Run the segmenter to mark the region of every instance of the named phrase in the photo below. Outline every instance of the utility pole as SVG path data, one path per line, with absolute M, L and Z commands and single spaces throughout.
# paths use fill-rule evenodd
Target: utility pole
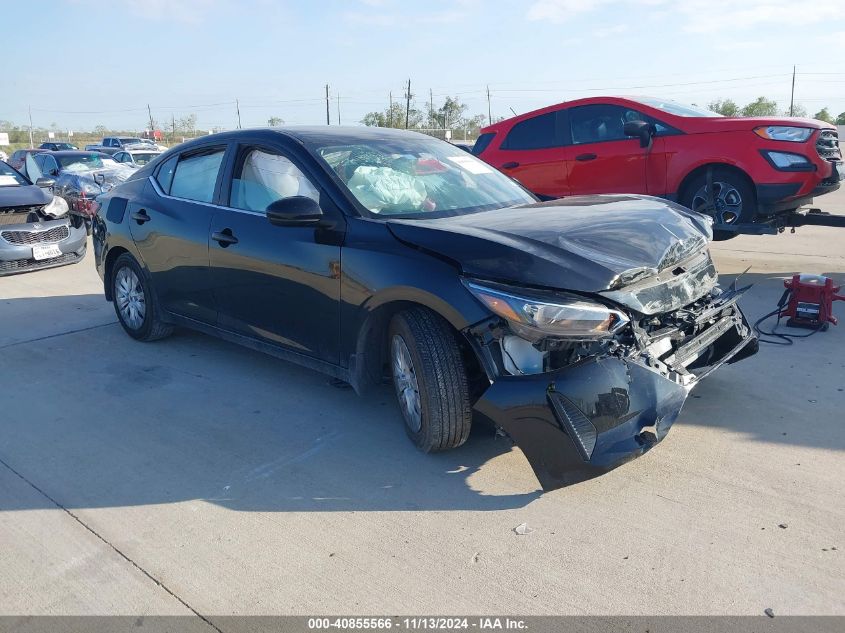
M 790 117 L 794 116 L 793 115 L 794 109 L 794 99 L 795 83 L 796 71 L 796 67 L 794 64 L 793 68 L 792 85 L 790 103 Z
M 435 119 L 433 103 L 433 92 L 431 88 L 430 89 L 430 112 L 429 116 L 431 123 L 435 122 Z
M 29 106 L 29 124 L 30 122 L 29 128 L 30 148 L 34 148 L 33 137 L 33 128 L 31 112 L 31 106 Z
M 329 90 L 329 86 L 327 83 L 325 87 L 326 111 L 326 124 L 330 126 L 330 105 Z
M 336 97 L 337 105 L 337 125 L 340 126 L 341 124 L 340 103 L 340 97 L 339 92 Z
M 238 129 L 241 129 L 241 117 L 239 107 L 239 101 L 236 97 L 236 107 L 238 122 Z
M 393 121 L 392 119 L 393 115 L 393 109 L 392 91 L 390 91 L 389 94 L 389 127 L 393 128 Z
M 154 138 L 155 126 L 153 118 L 151 112 L 150 106 L 151 105 L 147 104 L 149 118 L 150 126 L 150 138 Z
M 492 125 L 491 103 L 490 96 L 490 92 L 489 85 L 487 85 L 487 90 L 488 112 L 488 125 Z
M 411 81 L 409 77 L 406 95 L 406 110 L 405 129 L 408 129 L 409 125 L 409 118 L 411 94 Z
M 175 140 L 176 136 L 175 115 L 176 114 L 172 113 L 172 134 L 171 143 Z

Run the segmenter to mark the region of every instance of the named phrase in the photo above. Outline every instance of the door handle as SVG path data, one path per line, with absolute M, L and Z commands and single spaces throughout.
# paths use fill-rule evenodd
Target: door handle
M 583 162 L 593 160 L 597 158 L 597 155 L 594 153 L 585 153 L 579 155 L 574 158 L 576 159 L 574 160 Z
M 140 209 L 140 210 L 132 212 L 131 217 L 134 220 L 140 225 L 151 220 L 150 216 L 147 213 L 144 209 Z
M 231 229 L 226 228 L 221 231 L 212 233 L 211 239 L 219 243 L 220 246 L 224 248 L 228 247 L 231 244 L 237 244 L 238 240 L 232 233 Z
M 503 170 L 504 169 L 512 169 L 518 167 L 519 167 L 520 163 L 511 161 L 512 162 L 507 162 L 502 165 Z

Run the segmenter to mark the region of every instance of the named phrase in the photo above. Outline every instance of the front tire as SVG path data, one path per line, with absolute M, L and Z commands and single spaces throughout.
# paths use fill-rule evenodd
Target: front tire
M 152 341 L 166 337 L 172 333 L 172 326 L 162 321 L 156 300 L 148 281 L 136 260 L 127 252 L 117 258 L 113 267 L 111 279 L 113 304 L 119 321 L 127 334 L 139 341 Z
M 723 240 L 737 236 L 736 232 L 720 230 L 719 225 L 732 225 L 752 222 L 756 213 L 756 203 L 754 189 L 743 176 L 731 170 L 713 167 L 710 179 L 712 192 L 708 190 L 708 173 L 702 173 L 690 182 L 687 186 L 681 203 L 688 208 L 712 217 L 714 221 L 714 239 Z
M 424 452 L 441 451 L 461 446 L 468 439 L 472 418 L 466 369 L 453 330 L 441 317 L 424 308 L 415 308 L 397 314 L 390 323 L 388 343 L 389 356 L 395 390 L 405 423 L 406 432 L 418 448 Z

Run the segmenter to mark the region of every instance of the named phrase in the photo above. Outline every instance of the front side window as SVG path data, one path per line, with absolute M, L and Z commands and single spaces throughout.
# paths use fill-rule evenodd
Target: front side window
M 563 127 L 566 115 L 562 110 L 533 117 L 516 123 L 510 131 L 502 144 L 502 149 L 513 150 L 521 150 L 544 149 L 567 145 Z
M 458 215 L 534 202 L 534 198 L 511 179 L 475 157 L 443 141 L 410 137 L 366 140 L 344 145 L 316 144 L 311 148 L 338 177 L 342 183 L 371 217 L 435 218 Z
M 629 121 L 644 120 L 643 115 L 632 109 L 610 104 L 601 104 L 576 107 L 570 110 L 570 121 L 573 144 L 593 143 L 609 141 L 624 140 L 631 138 L 624 134 L 624 124 Z
M 242 159 L 236 166 L 230 196 L 230 206 L 235 208 L 256 211 L 265 211 L 274 201 L 295 196 L 307 196 L 319 202 L 319 191 L 297 167 L 286 157 L 259 149 L 251 149 L 242 154 Z
M 221 147 L 192 154 L 182 155 L 176 166 L 170 187 L 170 195 L 195 201 L 209 203 L 213 200 L 215 187 L 225 150 Z

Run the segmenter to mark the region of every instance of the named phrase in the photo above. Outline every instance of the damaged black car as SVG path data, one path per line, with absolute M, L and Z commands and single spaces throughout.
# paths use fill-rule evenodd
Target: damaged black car
M 737 304 L 743 288 L 721 289 L 709 251 L 710 219 L 657 198 L 622 195 L 581 197 L 542 203 L 509 178 L 450 144 L 415 133 L 381 129 L 326 128 L 242 130 L 208 136 L 170 149 L 98 199 L 101 204 L 93 225 L 96 264 L 120 322 L 130 337 L 145 341 L 163 338 L 178 326 L 196 329 L 324 372 L 351 384 L 359 393 L 392 378 L 405 429 L 416 446 L 426 452 L 454 448 L 466 442 L 474 416 L 487 418 L 521 447 L 545 491 L 605 472 L 650 449 L 666 435 L 695 384 L 721 365 L 754 354 L 758 343 Z

